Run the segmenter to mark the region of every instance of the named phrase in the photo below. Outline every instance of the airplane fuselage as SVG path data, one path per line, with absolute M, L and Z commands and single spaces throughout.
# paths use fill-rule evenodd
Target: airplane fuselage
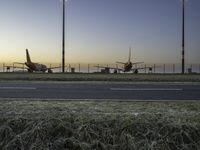
M 36 71 L 43 72 L 47 71 L 47 69 L 46 65 L 35 63 L 30 62 L 26 62 L 25 65 L 29 68 L 28 71 L 31 72 Z
M 124 64 L 124 72 L 129 72 L 132 68 L 132 63 L 130 62 L 128 62 Z

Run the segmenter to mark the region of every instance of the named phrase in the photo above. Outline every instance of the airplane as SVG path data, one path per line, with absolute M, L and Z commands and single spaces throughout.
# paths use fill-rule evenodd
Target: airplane
M 13 64 L 19 64 L 23 65 L 25 64 L 27 66 L 26 70 L 27 68 L 28 72 L 32 73 L 35 72 L 43 72 L 43 73 L 47 71 L 49 73 L 53 73 L 52 69 L 59 68 L 61 67 L 47 67 L 46 65 L 32 62 L 30 57 L 28 49 L 26 49 L 26 61 L 27 62 L 23 63 L 16 62 Z M 24 69 L 24 67 L 8 66 L 4 66 L 8 68 L 10 67 L 17 68 L 19 68 Z
M 119 64 L 123 64 L 123 67 L 122 68 L 114 67 L 110 67 L 106 66 L 108 67 L 102 66 L 93 66 L 99 68 L 104 68 L 108 73 L 110 69 L 114 69 L 114 73 L 120 72 L 121 71 L 125 73 L 126 72 L 134 71 L 132 72 L 137 74 L 139 69 L 142 69 L 149 68 L 149 70 L 152 70 L 152 67 L 134 67 L 133 69 L 133 65 L 141 64 L 145 62 L 131 62 L 131 48 L 129 48 L 129 54 L 128 61 L 126 62 L 118 62 L 118 61 L 115 63 Z

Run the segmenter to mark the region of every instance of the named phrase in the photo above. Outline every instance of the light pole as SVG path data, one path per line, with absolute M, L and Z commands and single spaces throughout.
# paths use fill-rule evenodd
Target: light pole
M 62 40 L 62 71 L 64 74 L 65 70 L 65 0 L 63 0 L 63 25 Z
M 182 74 L 186 73 L 185 72 L 185 54 L 184 56 L 185 52 L 185 2 L 187 1 L 183 0 L 182 1 Z

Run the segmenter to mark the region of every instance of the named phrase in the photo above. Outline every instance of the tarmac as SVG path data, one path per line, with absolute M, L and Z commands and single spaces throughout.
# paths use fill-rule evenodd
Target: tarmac
M 11 81 L 13 82 L 6 81 L 2 81 L 0 84 L 0 98 L 6 98 L 10 99 L 15 98 L 27 98 L 46 100 L 44 99 L 57 100 L 90 100 L 123 101 L 175 101 L 196 100 L 200 100 L 200 82 L 104 82 L 86 81 L 82 82 L 78 81 L 66 82 L 47 82 Z

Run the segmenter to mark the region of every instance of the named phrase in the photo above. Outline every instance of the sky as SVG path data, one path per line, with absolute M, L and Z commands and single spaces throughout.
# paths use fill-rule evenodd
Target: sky
M 132 61 L 143 61 L 146 63 L 181 63 L 181 27 L 182 23 L 181 12 L 181 0 L 68 0 L 66 3 L 66 20 L 65 24 L 66 28 L 66 63 L 114 63 L 117 61 L 127 61 L 128 57 L 128 48 L 132 47 Z M 25 62 L 25 48 L 29 49 L 32 61 L 46 63 L 61 63 L 62 45 L 62 4 L 61 0 L 0 0 L 0 62 Z M 185 27 L 185 55 L 186 63 L 200 63 L 200 0 L 188 0 L 186 4 Z

